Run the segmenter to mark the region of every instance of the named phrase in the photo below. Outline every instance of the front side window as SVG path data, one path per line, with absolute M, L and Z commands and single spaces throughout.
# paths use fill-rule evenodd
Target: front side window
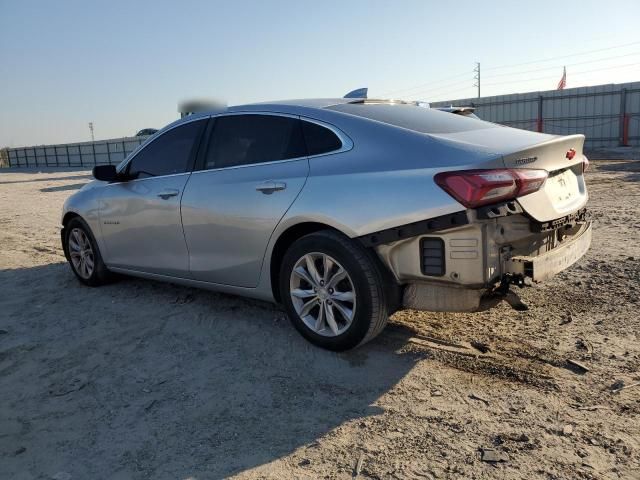
M 135 178 L 141 178 L 184 173 L 190 169 L 190 161 L 195 142 L 206 120 L 200 120 L 176 127 L 163 134 L 141 150 L 130 162 L 127 171 L 128 175 Z
M 302 157 L 307 156 L 300 120 L 295 118 L 273 115 L 243 114 L 218 117 L 215 121 L 213 132 L 210 138 L 204 169 L 209 169 L 252 164 Z

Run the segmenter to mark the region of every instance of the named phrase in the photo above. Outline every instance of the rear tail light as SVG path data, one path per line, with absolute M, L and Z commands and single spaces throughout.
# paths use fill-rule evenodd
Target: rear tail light
M 439 173 L 434 178 L 436 183 L 448 193 L 467 208 L 474 208 L 484 205 L 511 199 L 529 194 L 539 190 L 544 184 L 548 175 L 547 171 L 532 169 L 496 169 L 494 170 L 473 170 L 446 172 Z
M 544 170 L 516 170 L 512 171 L 518 176 L 519 189 L 515 197 L 519 197 L 538 191 L 543 186 L 548 176 L 548 172 Z

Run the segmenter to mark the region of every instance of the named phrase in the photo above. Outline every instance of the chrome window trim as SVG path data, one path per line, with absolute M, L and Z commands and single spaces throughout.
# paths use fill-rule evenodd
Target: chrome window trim
M 219 171 L 232 170 L 244 168 L 253 167 L 264 165 L 270 165 L 288 162 L 298 161 L 307 159 L 307 157 L 297 157 L 289 159 L 272 161 L 267 162 L 263 162 L 241 165 L 207 169 L 195 170 L 191 174 L 198 174 L 206 172 L 212 172 Z
M 130 184 L 131 183 L 162 178 L 177 177 L 177 176 L 190 175 L 194 172 L 190 171 L 187 171 L 185 172 L 165 175 L 155 176 L 151 176 L 142 178 L 132 179 L 121 181 L 110 182 L 104 187 L 108 187 L 114 185 Z
M 309 159 L 346 152 L 352 149 L 354 145 L 350 137 L 349 137 L 337 127 L 331 124 L 315 119 L 309 117 L 286 113 L 265 111 L 250 111 L 221 112 L 210 117 L 214 119 L 219 117 L 245 115 L 261 115 L 278 116 L 292 118 L 313 123 L 328 129 L 334 133 L 340 140 L 342 144 L 341 148 L 324 153 L 307 156 L 295 157 L 281 160 L 277 160 L 215 168 L 193 170 L 193 174 L 242 168 L 253 167 L 261 165 L 269 165 L 302 160 L 303 159 Z
M 157 132 L 144 142 L 137 147 L 130 155 L 129 157 L 123 160 L 124 164 L 121 163 L 122 167 L 116 170 L 119 173 L 126 170 L 131 161 L 142 151 L 148 146 L 157 140 L 166 133 L 176 128 L 198 121 L 206 121 L 212 117 L 210 116 L 200 116 L 171 125 Z M 161 178 L 178 175 L 186 173 L 191 173 L 193 169 L 189 169 L 188 171 L 175 174 L 152 176 L 154 177 L 145 177 L 144 179 L 149 178 Z M 132 181 L 143 180 L 143 179 L 133 179 L 127 181 Z M 116 182 L 120 184 L 124 182 Z

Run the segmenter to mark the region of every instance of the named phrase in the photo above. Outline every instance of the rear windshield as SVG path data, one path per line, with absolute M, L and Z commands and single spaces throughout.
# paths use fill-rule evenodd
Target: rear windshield
M 403 104 L 378 104 L 354 103 L 330 106 L 329 109 L 370 119 L 422 133 L 439 134 L 455 133 L 496 127 L 494 124 L 470 117 L 444 112 L 429 108 Z

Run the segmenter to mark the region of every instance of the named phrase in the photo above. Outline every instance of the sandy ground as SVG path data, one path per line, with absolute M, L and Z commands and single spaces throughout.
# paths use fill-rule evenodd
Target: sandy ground
M 597 162 L 588 176 L 595 227 L 593 248 L 577 265 L 545 285 L 519 291 L 531 310 L 517 313 L 504 304 L 479 314 L 433 314 L 408 311 L 395 314 L 389 327 L 374 343 L 342 355 L 319 350 L 304 342 L 275 305 L 132 278 L 96 290 L 79 285 L 64 261 L 59 242 L 59 214 L 63 200 L 89 179 L 86 171 L 0 172 L 0 479 L 204 479 L 225 477 L 282 479 L 492 478 L 640 478 L 640 387 L 633 384 L 640 381 L 640 162 Z M 589 369 L 586 373 L 567 361 L 577 361 Z

